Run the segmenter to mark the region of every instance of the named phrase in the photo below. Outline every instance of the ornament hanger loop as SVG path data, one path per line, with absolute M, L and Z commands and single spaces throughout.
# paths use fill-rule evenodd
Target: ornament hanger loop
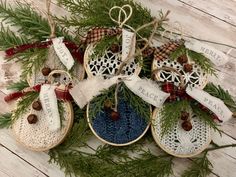
M 121 27 L 129 20 L 132 15 L 133 11 L 132 7 L 130 5 L 126 4 L 126 5 L 121 6 L 123 7 L 117 6 L 113 6 L 109 11 L 109 15 L 111 20 L 119 25 L 119 27 L 123 28 Z M 119 11 L 118 15 L 118 19 L 116 19 L 112 16 L 112 12 L 113 13 L 117 10 L 119 10 L 118 13 Z M 122 22 L 122 17 L 124 17 L 123 21 Z

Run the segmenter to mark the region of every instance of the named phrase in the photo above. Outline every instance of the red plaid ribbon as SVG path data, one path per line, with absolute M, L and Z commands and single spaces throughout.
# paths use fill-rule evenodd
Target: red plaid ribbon
M 11 57 L 18 53 L 23 52 L 30 49 L 37 48 L 39 49 L 46 48 L 51 45 L 52 45 L 52 41 L 50 40 L 51 41 L 37 42 L 29 44 L 25 44 L 11 48 L 10 48 L 5 51 L 6 55 L 6 57 Z M 65 40 L 63 41 L 66 46 L 70 51 L 72 55 L 76 60 L 82 64 L 83 62 L 83 53 L 79 47 L 75 43 L 68 41 Z
M 114 36 L 118 35 L 122 33 L 122 29 L 120 28 L 108 28 L 100 27 L 97 27 L 90 29 L 87 34 L 85 38 L 82 41 L 85 45 L 89 44 L 100 41 L 100 40 L 106 36 Z
M 15 100 L 24 96 L 28 93 L 31 92 L 40 92 L 41 86 L 41 84 L 40 84 L 38 85 L 37 85 L 33 87 L 29 87 L 21 91 L 16 92 L 8 94 L 8 95 L 4 97 L 5 102 L 9 102 L 13 100 Z M 70 86 L 60 87 L 60 86 L 56 88 L 55 91 L 57 98 L 57 99 L 61 100 L 65 100 L 67 101 L 72 100 L 72 96 L 70 95 L 69 90 L 72 87 Z

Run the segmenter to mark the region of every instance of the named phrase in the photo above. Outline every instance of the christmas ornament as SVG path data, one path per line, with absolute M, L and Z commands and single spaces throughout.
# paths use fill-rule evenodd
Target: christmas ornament
M 40 111 L 42 109 L 42 105 L 41 105 L 40 101 L 35 101 L 34 103 L 33 101 L 32 108 L 35 110 Z

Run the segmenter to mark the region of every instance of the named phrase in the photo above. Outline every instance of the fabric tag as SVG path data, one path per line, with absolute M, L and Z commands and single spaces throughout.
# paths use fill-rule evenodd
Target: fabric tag
M 81 109 L 90 101 L 96 96 L 100 94 L 102 90 L 108 89 L 108 88 L 116 83 L 119 77 L 117 76 L 116 76 L 109 79 L 105 79 L 101 77 L 97 77 L 89 78 L 80 82 L 75 86 L 71 89 L 69 91 L 71 95 L 75 101 Z
M 60 38 L 56 38 L 52 39 L 53 46 L 55 51 L 61 62 L 65 65 L 68 70 L 70 70 L 74 64 L 74 60 L 70 52 L 66 46 L 63 42 L 63 37 L 58 37 Z
M 135 94 L 140 97 L 145 101 L 150 104 L 156 107 L 161 107 L 162 105 L 165 101 L 165 100 L 171 95 L 162 91 L 161 91 L 157 84 L 151 80 L 147 79 L 142 79 L 139 77 L 135 75 L 132 76 L 124 80 L 125 85 Z
M 232 117 L 232 113 L 224 103 L 223 101 L 217 98 L 212 96 L 208 93 L 204 91 L 201 89 L 196 88 L 192 88 L 188 87 L 186 90 L 186 93 L 196 100 L 204 106 L 211 110 L 214 113 L 218 116 L 218 118 L 224 122 L 225 122 L 231 118 Z
M 125 61 L 127 58 L 129 54 L 129 52 L 131 56 L 135 54 L 135 52 L 136 38 L 135 33 L 127 31 L 128 30 L 122 29 L 122 61 Z
M 52 132 L 59 130 L 61 126 L 60 116 L 59 114 L 57 100 L 55 92 L 55 87 L 57 86 L 53 86 L 48 84 L 45 84 L 41 86 L 40 95 L 40 99 L 42 106 L 44 112 L 47 120 L 48 122 L 49 130 L 54 131 Z
M 223 65 L 227 63 L 229 59 L 227 55 L 211 46 L 208 45 L 196 40 L 188 40 L 190 41 L 186 41 L 185 44 L 186 48 L 187 48 L 191 50 L 196 51 L 196 52 L 201 53 L 206 57 L 208 58 L 217 66 Z

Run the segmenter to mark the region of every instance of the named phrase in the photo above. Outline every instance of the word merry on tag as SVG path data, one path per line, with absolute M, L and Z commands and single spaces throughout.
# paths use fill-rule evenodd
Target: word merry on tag
M 191 88 L 189 86 L 186 90 L 186 93 L 196 100 L 204 106 L 206 107 L 218 116 L 218 118 L 224 122 L 225 122 L 231 118 L 232 117 L 232 113 L 224 103 L 223 101 L 217 98 L 212 96 L 208 93 L 200 89 L 195 88 Z
M 57 100 L 55 92 L 55 86 L 49 85 L 50 84 L 45 84 L 41 86 L 40 95 L 40 99 L 42 106 L 44 112 L 46 117 L 47 123 L 48 121 L 49 130 L 54 131 L 56 131 L 60 129 L 61 125 L 60 116 L 59 114 Z
M 70 52 L 66 46 L 63 42 L 63 37 L 58 37 L 60 38 L 56 38 L 52 39 L 53 46 L 55 51 L 61 62 L 65 65 L 68 70 L 70 70 L 74 64 L 74 60 Z
M 199 53 L 202 53 L 204 56 L 208 58 L 217 66 L 223 65 L 227 63 L 228 61 L 228 56 L 226 55 L 222 52 L 206 44 L 204 44 L 196 40 L 192 40 L 190 41 L 186 41 L 185 44 L 186 48 L 190 49 L 191 50 L 195 51 Z
M 146 102 L 156 107 L 161 107 L 162 105 L 169 96 L 170 94 L 164 92 L 160 90 L 156 83 L 150 80 L 146 79 L 142 79 L 135 75 L 134 75 L 129 78 L 124 80 L 125 85 L 135 94 L 141 98 Z
M 130 56 L 134 55 L 135 53 L 135 46 L 136 42 L 135 33 L 127 31 L 128 30 L 122 29 L 122 61 L 126 60 L 129 54 L 130 54 Z

